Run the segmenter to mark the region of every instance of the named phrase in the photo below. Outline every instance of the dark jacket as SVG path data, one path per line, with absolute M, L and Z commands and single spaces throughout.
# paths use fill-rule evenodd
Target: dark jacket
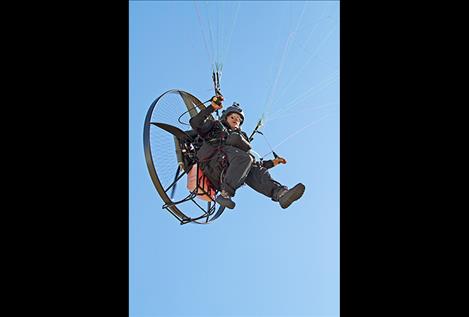
M 212 105 L 211 105 L 200 111 L 196 116 L 191 118 L 189 122 L 191 126 L 199 135 L 204 141 L 202 146 L 197 153 L 199 160 L 205 161 L 210 159 L 218 150 L 223 148 L 223 146 L 233 146 L 249 153 L 251 146 L 247 134 L 240 129 L 236 129 L 232 130 L 226 122 L 217 120 L 207 119 L 215 110 Z M 270 168 L 273 167 L 273 162 L 269 160 L 268 161 L 264 161 L 257 163 L 266 168 Z

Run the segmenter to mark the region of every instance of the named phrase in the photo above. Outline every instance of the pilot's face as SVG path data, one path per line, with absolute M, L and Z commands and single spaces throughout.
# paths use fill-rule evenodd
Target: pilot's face
M 240 115 L 236 113 L 232 113 L 227 116 L 227 121 L 231 129 L 239 129 L 242 119 Z

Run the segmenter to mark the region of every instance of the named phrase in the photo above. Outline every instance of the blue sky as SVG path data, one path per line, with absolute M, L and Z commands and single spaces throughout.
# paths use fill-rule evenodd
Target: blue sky
M 131 1 L 129 25 L 129 140 L 129 178 L 130 316 L 339 316 L 339 1 L 280 2 L 195 2 Z M 226 107 L 236 100 L 243 107 L 246 118 L 242 128 L 250 134 L 262 114 L 266 119 L 262 131 L 277 153 L 287 159 L 288 163 L 269 170 L 273 178 L 290 187 L 301 181 L 307 186 L 304 196 L 285 211 L 276 203 L 246 186 L 241 187 L 234 198 L 237 206 L 210 225 L 180 224 L 172 215 L 161 209 L 163 203 L 152 183 L 146 166 L 143 149 L 143 124 L 148 107 L 163 92 L 175 88 L 190 92 L 204 102 L 214 94 L 211 73 L 213 61 L 223 62 L 221 85 Z M 262 156 L 270 151 L 264 138 L 258 135 L 251 145 Z

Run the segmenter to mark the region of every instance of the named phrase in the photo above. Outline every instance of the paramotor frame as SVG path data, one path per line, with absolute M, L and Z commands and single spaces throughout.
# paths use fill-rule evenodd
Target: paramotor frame
M 208 224 L 220 217 L 224 210 L 223 206 L 218 206 L 214 199 L 218 191 L 212 188 L 214 193 L 200 185 L 198 180 L 194 189 L 190 191 L 185 188 L 177 192 L 176 187 L 182 180 L 184 175 L 188 175 L 193 166 L 198 163 L 196 152 L 201 143 L 196 132 L 191 129 L 187 130 L 188 123 L 184 122 L 184 115 L 195 116 L 200 110 L 205 109 L 205 104 L 191 94 L 177 89 L 171 89 L 156 98 L 150 106 L 145 119 L 143 136 L 145 157 L 151 179 L 164 204 L 162 208 L 167 210 L 183 224 L 189 223 Z M 203 208 L 197 200 L 202 196 L 207 198 L 207 206 Z M 200 175 L 201 170 L 196 168 L 196 180 L 202 179 L 202 184 L 207 180 Z M 175 171 L 174 178 L 167 175 L 168 171 Z M 194 209 L 198 210 L 202 214 L 197 214 Z M 173 198 L 176 194 L 179 198 Z M 165 146 L 168 151 L 164 152 Z

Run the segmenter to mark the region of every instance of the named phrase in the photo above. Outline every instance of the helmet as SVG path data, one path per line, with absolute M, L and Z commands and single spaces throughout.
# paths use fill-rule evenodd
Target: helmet
M 229 114 L 234 113 L 236 113 L 240 115 L 241 117 L 241 121 L 240 125 L 242 125 L 244 121 L 244 114 L 242 108 L 240 108 L 239 104 L 235 102 L 234 102 L 232 106 L 230 106 L 223 111 L 220 120 L 225 122 Z

